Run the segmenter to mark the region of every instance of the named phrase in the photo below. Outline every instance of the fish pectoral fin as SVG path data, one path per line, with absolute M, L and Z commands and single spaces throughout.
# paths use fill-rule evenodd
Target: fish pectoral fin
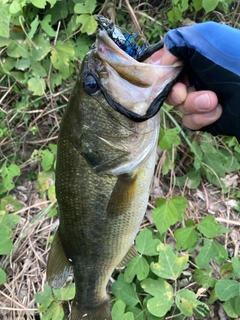
M 50 253 L 48 258 L 47 269 L 47 280 L 50 286 L 56 289 L 61 288 L 66 281 L 70 273 L 71 269 L 71 264 L 67 258 L 63 248 L 59 234 L 58 230 L 51 245 Z
M 137 256 L 138 253 L 136 249 L 135 245 L 132 245 L 125 256 L 124 257 L 122 261 L 118 264 L 117 268 L 122 268 L 126 266 L 135 256 Z

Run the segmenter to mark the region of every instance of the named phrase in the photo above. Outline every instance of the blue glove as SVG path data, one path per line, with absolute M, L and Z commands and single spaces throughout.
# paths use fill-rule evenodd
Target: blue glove
M 206 22 L 199 24 L 175 29 L 168 32 L 164 39 L 165 44 L 168 50 L 174 55 L 180 59 L 186 61 L 189 68 L 187 72 L 191 83 L 198 90 L 209 90 L 214 91 L 217 95 L 220 103 L 223 107 L 223 112 L 221 116 L 216 122 L 201 129 L 215 135 L 221 134 L 231 136 L 236 136 L 240 143 L 240 30 L 221 24 L 213 22 Z

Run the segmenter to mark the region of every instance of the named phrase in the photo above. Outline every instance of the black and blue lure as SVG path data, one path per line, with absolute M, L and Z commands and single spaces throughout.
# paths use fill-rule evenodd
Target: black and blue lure
M 122 35 L 125 37 L 125 38 L 126 39 L 119 43 L 119 41 L 120 40 L 116 39 L 115 43 L 124 51 L 129 55 L 135 59 L 139 59 L 138 58 L 142 52 L 146 49 L 146 43 L 143 44 L 143 46 L 138 46 L 135 40 L 138 36 L 138 34 L 137 33 L 131 34 L 126 33 Z
M 129 55 L 135 59 L 139 61 L 139 58 L 145 53 L 147 49 L 146 42 L 144 42 L 142 46 L 139 46 L 135 40 L 140 36 L 136 33 L 124 33 L 112 22 L 103 16 L 99 15 L 95 17 L 95 18 L 98 23 L 99 27 L 107 31 L 108 34 L 111 39 L 115 42 L 118 47 L 124 51 Z M 161 44 L 161 46 L 159 49 L 163 46 Z M 143 61 L 142 59 L 140 62 Z

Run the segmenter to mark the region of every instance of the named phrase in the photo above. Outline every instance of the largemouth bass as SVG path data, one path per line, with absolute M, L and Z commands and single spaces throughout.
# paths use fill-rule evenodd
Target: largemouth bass
M 183 67 L 179 64 L 168 66 L 157 66 L 137 61 L 118 46 L 102 23 L 109 20 L 98 16 L 99 29 L 96 41 L 84 59 L 78 79 L 72 93 L 62 121 L 58 142 L 58 149 L 56 173 L 56 191 L 59 208 L 60 225 L 52 245 L 48 261 L 47 278 L 50 285 L 55 288 L 61 287 L 65 282 L 72 267 L 76 286 L 76 295 L 71 308 L 71 320 L 111 320 L 111 315 L 106 288 L 112 273 L 118 265 L 126 263 L 133 255 L 133 245 L 147 206 L 150 186 L 154 170 L 159 129 L 159 115 L 155 105 L 162 99 L 161 94 L 179 73 Z

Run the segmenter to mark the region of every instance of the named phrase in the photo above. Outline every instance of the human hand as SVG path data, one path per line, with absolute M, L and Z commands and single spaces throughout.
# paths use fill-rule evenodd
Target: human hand
M 168 98 L 168 102 L 179 106 L 179 109 L 184 112 L 184 124 L 193 129 L 200 129 L 208 132 L 214 135 L 220 135 L 235 136 L 240 143 L 240 36 L 240 30 L 228 26 L 223 24 L 212 22 L 206 22 L 183 27 L 168 31 L 164 38 L 164 42 L 167 49 L 175 56 L 179 59 L 185 62 L 188 78 L 191 85 L 195 88 L 197 92 L 185 81 L 181 84 L 177 84 Z M 164 48 L 162 64 L 174 61 L 174 57 L 169 59 L 169 54 Z M 212 119 L 217 120 L 207 125 L 206 114 L 210 115 L 210 123 Z M 200 111 L 207 107 L 202 114 Z M 214 109 L 216 113 L 214 119 Z
M 219 119 L 222 113 L 222 108 L 218 101 L 217 95 L 214 92 L 207 90 L 196 91 L 193 86 L 190 86 L 189 80 L 186 76 L 181 82 L 177 82 L 173 87 L 166 101 L 169 104 L 174 106 L 183 113 L 182 119 L 183 125 L 190 129 L 194 130 L 198 130 L 205 126 L 209 125 L 213 123 L 218 119 Z M 167 65 L 171 65 L 180 59 L 170 53 L 164 45 L 164 48 L 158 51 L 151 56 L 151 63 L 158 64 Z

